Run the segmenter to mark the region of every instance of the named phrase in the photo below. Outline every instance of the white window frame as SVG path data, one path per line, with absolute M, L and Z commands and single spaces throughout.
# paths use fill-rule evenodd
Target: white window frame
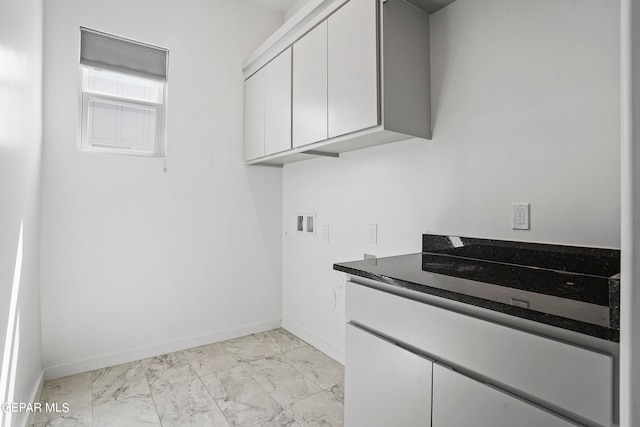
M 161 89 L 158 95 L 159 102 L 155 103 L 133 98 L 94 91 L 89 91 L 88 73 L 84 70 L 101 70 L 98 68 L 81 65 L 79 72 L 79 105 L 78 148 L 81 152 L 116 154 L 150 157 L 164 157 L 166 152 L 166 114 L 167 82 L 160 82 Z M 142 151 L 92 142 L 88 134 L 90 128 L 89 103 L 92 100 L 123 106 L 150 109 L 156 111 L 156 127 L 154 151 Z M 118 74 L 128 77 L 128 74 L 110 70 L 104 70 Z M 138 76 L 132 76 L 138 78 L 143 78 Z

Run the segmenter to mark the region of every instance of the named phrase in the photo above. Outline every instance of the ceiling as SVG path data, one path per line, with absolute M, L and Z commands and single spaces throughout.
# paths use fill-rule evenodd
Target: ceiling
M 245 0 L 259 6 L 279 13 L 284 14 L 292 8 L 296 4 L 298 0 Z

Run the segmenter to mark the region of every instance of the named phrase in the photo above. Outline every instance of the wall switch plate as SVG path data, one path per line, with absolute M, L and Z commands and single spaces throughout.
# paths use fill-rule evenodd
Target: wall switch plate
M 377 225 L 375 224 L 368 224 L 367 231 L 367 243 L 374 244 L 378 243 L 377 242 Z
M 530 230 L 530 203 L 513 203 L 512 206 L 512 229 L 517 230 Z
M 323 225 L 321 228 L 321 237 L 323 242 L 329 242 L 329 232 L 330 228 L 329 225 Z

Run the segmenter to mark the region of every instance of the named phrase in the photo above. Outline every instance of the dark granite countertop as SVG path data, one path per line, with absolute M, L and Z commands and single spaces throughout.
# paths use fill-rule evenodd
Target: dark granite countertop
M 385 283 L 402 288 L 461 302 L 577 332 L 619 343 L 619 250 L 505 241 L 424 234 L 423 239 L 423 252 L 419 253 L 335 264 L 335 270 Z M 579 317 L 574 313 L 565 310 L 572 306 L 578 306 Z

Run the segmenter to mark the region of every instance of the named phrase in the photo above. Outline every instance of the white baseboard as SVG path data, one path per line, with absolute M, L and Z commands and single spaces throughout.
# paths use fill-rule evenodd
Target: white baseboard
M 282 327 L 286 330 L 290 332 L 313 346 L 338 362 L 344 365 L 345 357 L 344 349 L 338 347 L 320 338 L 316 335 L 290 321 L 283 319 L 282 322 Z
M 153 345 L 116 352 L 89 359 L 44 367 L 44 378 L 48 380 L 117 365 L 173 352 L 240 337 L 273 329 L 281 327 L 282 320 L 274 320 L 206 334 Z
M 38 379 L 31 394 L 31 403 L 35 403 L 39 402 L 44 384 L 44 369 L 40 374 Z M 35 417 L 35 412 L 29 412 L 26 420 L 25 427 L 32 426 L 34 415 Z

